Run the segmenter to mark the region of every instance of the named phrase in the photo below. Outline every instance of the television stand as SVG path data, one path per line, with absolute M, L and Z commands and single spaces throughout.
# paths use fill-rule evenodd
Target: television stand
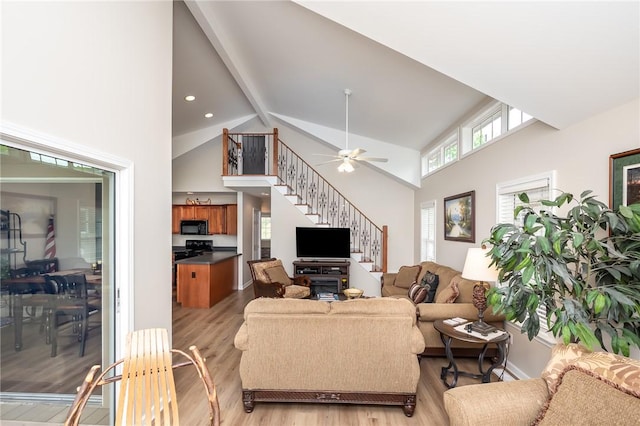
M 341 293 L 344 289 L 349 288 L 349 270 L 350 262 L 345 260 L 331 260 L 319 259 L 317 260 L 299 260 L 293 262 L 294 268 L 294 276 L 308 276 L 311 280 L 311 291 L 312 295 L 323 292 Z

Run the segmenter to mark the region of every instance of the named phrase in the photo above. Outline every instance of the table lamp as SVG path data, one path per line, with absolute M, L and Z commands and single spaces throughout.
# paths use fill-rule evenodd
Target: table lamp
M 497 280 L 498 272 L 495 266 L 490 266 L 491 260 L 487 255 L 489 250 L 484 247 L 480 248 L 472 248 L 468 249 L 466 258 L 462 274 L 463 278 L 476 282 L 473 289 L 473 304 L 478 310 L 478 320 L 472 324 L 472 330 L 484 334 L 494 331 L 496 328 L 484 322 L 484 311 L 487 305 L 486 296 L 486 292 L 489 288 L 488 281 L 494 282 Z

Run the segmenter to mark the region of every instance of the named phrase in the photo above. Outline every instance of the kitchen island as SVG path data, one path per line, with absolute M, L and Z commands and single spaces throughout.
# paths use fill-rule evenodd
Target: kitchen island
M 233 252 L 214 252 L 175 261 L 177 272 L 177 300 L 183 307 L 194 308 L 209 308 L 229 295 L 237 288 L 238 270 L 238 258 L 240 254 Z

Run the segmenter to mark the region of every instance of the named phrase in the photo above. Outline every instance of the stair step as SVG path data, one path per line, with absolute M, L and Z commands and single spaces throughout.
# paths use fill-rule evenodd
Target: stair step
M 298 208 L 304 215 L 309 214 L 310 206 L 307 204 L 295 204 L 296 208 Z

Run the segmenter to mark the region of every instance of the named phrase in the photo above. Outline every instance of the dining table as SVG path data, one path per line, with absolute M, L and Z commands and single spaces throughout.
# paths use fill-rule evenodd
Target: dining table
M 23 299 L 23 295 L 33 294 L 39 290 L 43 290 L 46 282 L 46 275 L 52 276 L 56 275 L 61 276 L 67 275 L 84 274 L 87 282 L 88 286 L 99 291 L 102 283 L 102 275 L 90 269 L 70 269 L 37 275 L 21 277 L 0 279 L 0 285 L 9 289 L 9 297 L 12 297 L 13 307 L 14 339 L 15 350 L 19 352 L 22 348 L 22 333 L 24 316 L 23 313 L 24 308 Z

